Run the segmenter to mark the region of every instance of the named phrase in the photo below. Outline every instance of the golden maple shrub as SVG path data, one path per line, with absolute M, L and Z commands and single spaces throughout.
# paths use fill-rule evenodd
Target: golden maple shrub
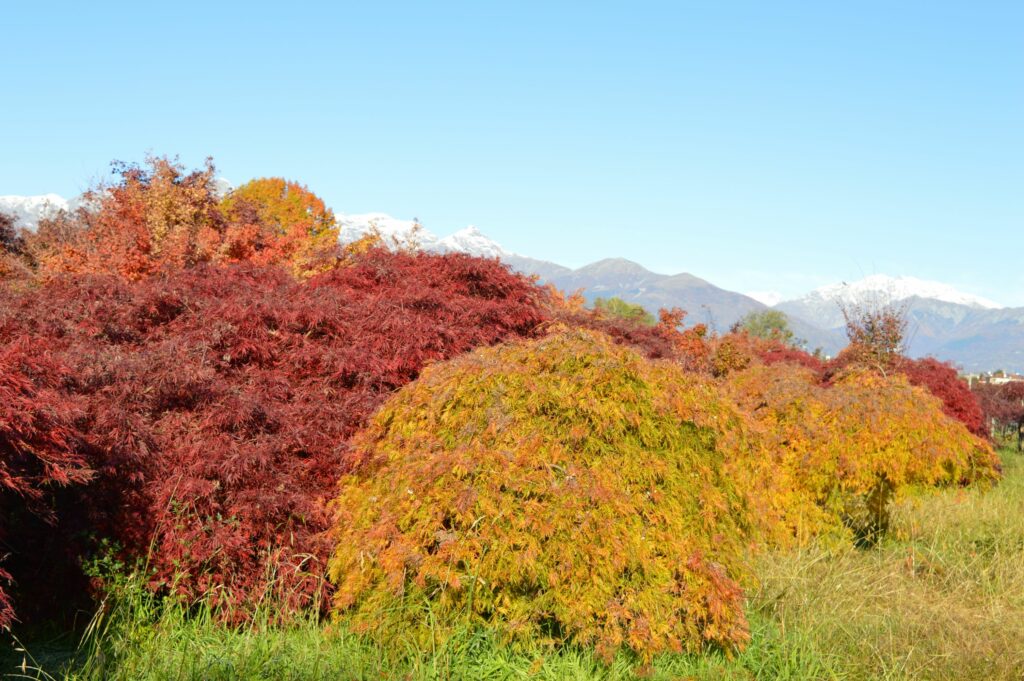
M 668 362 L 648 360 L 597 332 L 559 331 L 543 339 L 487 348 L 432 367 L 390 399 L 353 443 L 358 464 L 343 480 L 335 507 L 337 548 L 328 570 L 336 587 L 335 612 L 354 628 L 379 638 L 410 637 L 422 643 L 465 626 L 482 626 L 508 641 L 572 642 L 595 647 L 603 657 L 627 647 L 646 659 L 661 651 L 697 650 L 708 643 L 731 648 L 749 640 L 740 585 L 748 519 L 741 493 L 724 474 L 723 463 L 729 453 L 749 446 L 746 419 L 709 381 Z
M 279 178 L 260 178 L 252 180 L 230 192 L 221 202 L 221 208 L 230 222 L 224 238 L 227 248 L 235 260 L 252 260 L 260 264 L 287 263 L 295 275 L 304 278 L 331 268 L 336 257 L 339 232 L 333 211 L 326 206 L 323 200 L 300 183 Z
M 731 473 L 745 489 L 755 477 L 765 481 L 766 494 L 757 497 L 770 508 L 759 516 L 767 543 L 784 543 L 787 537 L 800 541 L 825 532 L 851 533 L 859 540 L 871 541 L 888 527 L 890 502 L 913 487 L 958 484 L 998 479 L 999 462 L 990 445 L 969 432 L 960 422 L 945 415 L 941 401 L 923 389 L 911 386 L 903 375 L 886 376 L 870 369 L 852 369 L 835 378 L 830 386 L 821 386 L 814 371 L 794 364 L 757 365 L 728 375 L 725 383 L 732 396 L 765 428 L 767 448 L 761 457 L 737 457 L 731 461 Z

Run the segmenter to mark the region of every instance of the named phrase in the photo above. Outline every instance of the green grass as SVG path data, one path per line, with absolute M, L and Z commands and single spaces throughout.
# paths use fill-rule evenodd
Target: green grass
M 466 634 L 437 649 L 416 649 L 386 652 L 344 632 L 326 631 L 316 623 L 293 625 L 285 629 L 259 626 L 242 631 L 229 631 L 204 619 L 164 613 L 157 622 L 131 624 L 130 630 L 116 632 L 102 653 L 92 655 L 85 666 L 73 672 L 54 673 L 54 679 L 168 680 L 177 679 L 224 681 L 239 679 L 455 679 L 626 680 L 645 672 L 651 679 L 769 679 L 843 678 L 835 668 L 839 660 L 821 659 L 811 640 L 790 636 L 783 640 L 772 623 L 756 621 L 754 643 L 740 656 L 730 659 L 718 652 L 700 656 L 665 656 L 645 671 L 635 659 L 623 656 L 608 665 L 584 650 L 513 652 L 481 634 Z M 47 666 L 45 660 L 26 659 L 25 678 L 51 678 L 39 670 Z
M 205 610 L 157 604 L 129 579 L 118 588 L 121 597 L 103 607 L 75 664 L 69 663 L 67 639 L 37 640 L 4 660 L 0 672 L 14 673 L 14 678 L 82 680 L 372 679 L 376 680 L 477 679 L 602 680 L 633 679 L 640 673 L 662 680 L 801 679 L 1024 679 L 1024 457 L 1004 451 L 1005 480 L 993 490 L 952 490 L 907 501 L 896 509 L 892 533 L 875 549 L 837 549 L 819 545 L 761 556 L 756 562 L 762 583 L 750 593 L 748 608 L 754 641 L 732 659 L 717 651 L 698 656 L 663 656 L 647 669 L 625 655 L 607 665 L 580 649 L 510 651 L 481 633 L 466 632 L 443 646 L 384 651 L 343 630 L 313 620 L 276 627 L 270 612 L 242 630 L 218 626 Z

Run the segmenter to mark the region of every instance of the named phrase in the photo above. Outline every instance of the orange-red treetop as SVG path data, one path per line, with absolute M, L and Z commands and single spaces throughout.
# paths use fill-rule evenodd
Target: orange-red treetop
M 90 190 L 80 210 L 42 223 L 37 233 L 28 237 L 27 250 L 43 278 L 66 272 L 74 273 L 113 274 L 132 282 L 160 272 L 192 267 L 204 263 L 224 264 L 242 261 L 285 266 L 301 278 L 329 268 L 338 252 L 337 231 L 332 212 L 325 207 L 322 200 L 300 184 L 276 178 L 254 180 L 221 198 L 217 189 L 214 164 L 208 160 L 204 168 L 188 172 L 177 162 L 161 157 L 150 157 L 144 165 L 117 165 L 117 182 Z

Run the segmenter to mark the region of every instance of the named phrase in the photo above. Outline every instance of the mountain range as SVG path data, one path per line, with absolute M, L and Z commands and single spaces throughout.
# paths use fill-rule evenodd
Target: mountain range
M 716 331 L 724 331 L 751 312 L 773 309 L 785 312 L 796 335 L 810 348 L 820 348 L 827 354 L 836 354 L 846 343 L 842 308 L 860 305 L 897 304 L 907 312 L 907 352 L 912 356 L 932 356 L 953 362 L 967 372 L 1005 370 L 1024 373 L 1024 307 L 1008 308 L 941 283 L 900 276 L 873 275 L 849 284 L 840 283 L 820 288 L 795 299 L 780 302 L 771 307 L 750 296 L 721 288 L 690 273 L 658 274 L 624 258 L 609 258 L 575 269 L 507 251 L 472 225 L 441 238 L 415 221 L 398 219 L 384 213 L 338 214 L 341 241 L 346 244 L 374 231 L 390 243 L 412 245 L 436 252 L 463 252 L 478 256 L 499 258 L 513 268 L 569 292 L 581 289 L 586 299 L 617 297 L 641 305 L 653 312 L 663 307 L 679 307 L 688 311 L 687 323 L 704 323 Z M 0 211 L 14 214 L 21 224 L 30 228 L 42 217 L 75 204 L 50 193 L 39 197 L 0 196 Z

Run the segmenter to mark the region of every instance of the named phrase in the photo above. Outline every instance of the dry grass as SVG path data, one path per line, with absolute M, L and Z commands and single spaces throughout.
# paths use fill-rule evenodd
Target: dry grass
M 1024 679 L 1024 457 L 1005 452 L 1006 475 L 1003 482 L 993 490 L 959 490 L 907 500 L 896 509 L 892 534 L 874 550 L 831 550 L 819 545 L 797 552 L 765 556 L 761 563 L 762 588 L 752 599 L 752 606 L 777 623 L 784 635 L 795 630 L 813 639 L 820 653 L 840 660 L 845 677 L 865 679 Z

